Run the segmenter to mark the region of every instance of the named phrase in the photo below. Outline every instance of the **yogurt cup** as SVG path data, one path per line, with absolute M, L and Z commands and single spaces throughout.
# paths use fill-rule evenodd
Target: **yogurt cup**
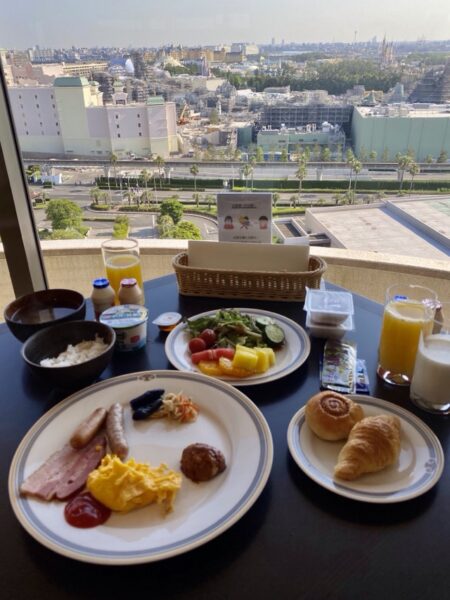
M 112 307 L 103 312 L 100 316 L 100 322 L 105 324 L 113 328 L 116 334 L 116 342 L 115 346 L 117 350 L 126 352 L 140 349 L 146 345 L 147 337 L 147 332 L 148 310 L 143 306 L 131 304 L 125 304 Z

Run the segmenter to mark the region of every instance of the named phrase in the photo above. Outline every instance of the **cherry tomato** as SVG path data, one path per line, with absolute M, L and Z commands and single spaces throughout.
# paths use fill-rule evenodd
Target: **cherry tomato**
M 204 340 L 208 348 L 212 346 L 216 341 L 217 337 L 213 329 L 204 329 L 200 335 L 200 338 Z
M 188 346 L 191 353 L 195 353 L 200 352 L 206 349 L 207 345 L 205 341 L 201 338 L 197 337 L 198 338 L 192 338 L 189 342 Z

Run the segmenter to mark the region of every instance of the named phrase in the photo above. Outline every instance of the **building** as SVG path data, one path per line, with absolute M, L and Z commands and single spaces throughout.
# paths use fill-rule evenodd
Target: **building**
M 127 94 L 123 92 L 124 104 L 104 105 L 98 82 L 88 82 L 84 77 L 63 77 L 55 79 L 54 86 L 14 87 L 10 89 L 11 104 L 22 153 L 33 156 L 47 156 L 106 157 L 113 153 L 120 157 L 125 157 L 131 154 L 138 156 L 160 155 L 166 158 L 172 153 L 178 151 L 175 104 L 158 97 L 149 98 L 147 103 L 127 103 Z
M 430 259 L 447 260 L 450 255 L 450 197 L 431 197 L 427 199 L 394 199 L 383 203 L 333 208 L 315 208 L 307 209 L 305 215 L 305 227 L 308 233 L 326 234 L 331 241 L 332 247 L 361 251 L 381 252 L 386 254 L 411 256 Z
M 88 62 L 66 63 L 63 64 L 63 73 L 68 76 L 75 77 L 89 77 L 93 72 L 100 71 L 105 71 L 108 66 L 108 61 L 99 61 L 97 62 Z
M 305 127 L 303 126 L 314 124 L 319 127 L 325 122 L 341 126 L 347 135 L 350 134 L 353 106 L 348 104 L 283 104 L 266 105 L 263 109 L 261 116 L 261 125 L 267 127 L 274 129 L 280 129 L 283 125 L 288 128 Z
M 443 105 L 404 105 L 397 105 L 366 107 L 355 107 L 351 126 L 353 146 L 356 156 L 373 151 L 384 160 L 393 160 L 398 153 L 403 154 L 411 151 L 417 161 L 424 161 L 429 154 L 436 159 L 443 150 L 450 156 L 450 117 L 449 106 Z
M 272 129 L 264 128 L 259 131 L 257 135 L 257 145 L 265 152 L 280 152 L 285 150 L 289 153 L 296 152 L 299 147 L 313 146 L 328 147 L 332 150 L 340 146 L 342 151 L 345 145 L 345 135 L 342 129 L 338 125 L 334 126 L 324 122 L 320 128 L 314 124 L 310 124 L 303 127 L 291 128 L 283 127 L 279 129 Z

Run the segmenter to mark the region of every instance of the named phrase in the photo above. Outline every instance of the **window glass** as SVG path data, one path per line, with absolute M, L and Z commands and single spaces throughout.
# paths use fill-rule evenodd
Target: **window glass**
M 216 197 L 222 191 L 272 193 L 274 240 L 311 235 L 315 244 L 433 259 L 447 259 L 450 233 L 450 48 L 446 0 L 430 0 L 418 10 L 407 0 L 362 5 L 354 1 L 320 0 L 314 4 L 289 0 L 281 0 L 275 5 L 265 0 L 231 1 L 222 6 L 202 0 L 156 4 L 130 0 L 126 12 L 118 0 L 80 1 L 63 7 L 53 1 L 41 4 L 37 13 L 31 0 L 19 0 L 2 8 L 0 61 L 8 86 L 10 103 L 51 286 L 75 284 L 87 293 L 92 278 L 103 273 L 98 241 L 112 236 L 117 217 L 128 224 L 128 232 L 149 246 L 159 238 L 218 237 Z M 56 201 L 67 213 L 65 220 L 55 208 Z M 178 201 L 183 209 L 181 220 L 177 211 Z

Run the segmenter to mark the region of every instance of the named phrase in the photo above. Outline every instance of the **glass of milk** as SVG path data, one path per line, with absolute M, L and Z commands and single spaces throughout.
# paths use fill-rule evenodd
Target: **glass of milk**
M 418 406 L 429 412 L 446 415 L 450 413 L 450 301 L 440 303 L 442 308 L 437 311 L 432 331 L 423 331 L 420 336 L 410 391 L 411 400 Z

